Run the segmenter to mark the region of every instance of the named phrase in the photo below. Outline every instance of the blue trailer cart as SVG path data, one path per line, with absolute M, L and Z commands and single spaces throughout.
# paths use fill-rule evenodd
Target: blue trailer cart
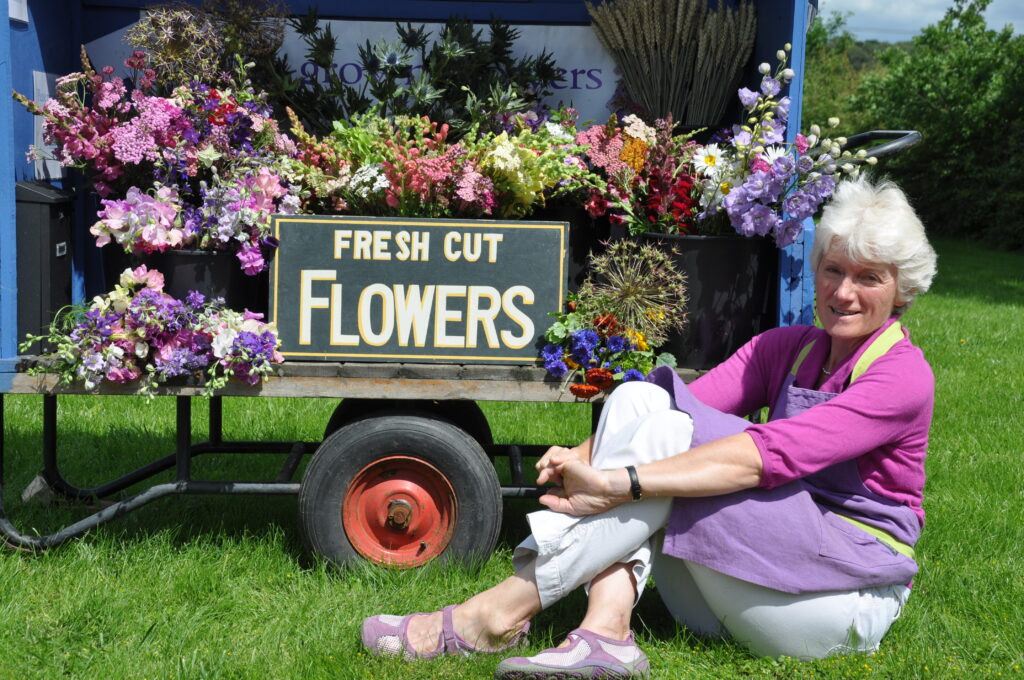
M 48 268 L 44 281 L 53 282 L 70 256 L 67 287 L 71 301 L 80 302 L 99 292 L 102 265 L 86 229 L 93 220 L 84 198 L 66 193 L 71 178 L 38 185 L 36 172 L 46 172 L 21 160 L 34 139 L 33 118 L 7 98 L 0 105 L 0 158 L 0 267 L 0 425 L 4 394 L 39 395 L 44 421 L 40 445 L 43 482 L 61 497 L 112 502 L 72 524 L 40 536 L 18 527 L 3 511 L 3 430 L 0 426 L 0 532 L 9 546 L 30 551 L 53 547 L 160 498 L 181 494 L 296 495 L 302 534 L 311 550 L 337 562 L 360 558 L 413 567 L 437 557 L 488 554 L 497 540 L 503 498 L 539 495 L 523 473 L 524 458 L 539 455 L 541 447 L 495 444 L 477 401 L 574 401 L 534 360 L 508 365 L 440 360 L 433 363 L 288 360 L 261 386 L 232 384 L 210 399 L 206 441 L 192 442 L 192 403 L 203 394 L 201 386 L 189 383 L 163 388 L 157 394 L 176 397 L 177 428 L 175 450 L 119 478 L 91 488 L 77 487 L 62 476 L 58 452 L 62 449 L 57 404 L 62 395 L 87 393 L 80 387 L 61 387 L 54 376 L 25 373 L 40 358 L 18 355 L 19 312 L 42 304 L 38 271 Z M 14 16 L 0 31 L 0 89 L 29 92 L 45 90 L 46 75 L 77 71 L 78 45 L 111 45 L 133 23 L 149 0 L 75 0 L 65 3 L 28 0 L 25 14 Z M 316 2 L 322 18 L 430 21 L 456 14 L 484 22 L 493 14 L 516 24 L 585 25 L 590 21 L 581 0 L 517 2 L 464 2 L 388 0 L 370 5 L 343 0 Z M 237 396 L 341 399 L 319 442 L 226 441 L 222 435 L 222 402 Z M 804 34 L 815 5 L 801 0 L 762 0 L 758 5 L 758 38 L 747 71 L 752 77 L 759 62 L 772 60 L 780 45 L 792 43 L 791 64 L 799 74 L 803 70 Z M 810 322 L 812 297 L 805 254 L 814 236 L 810 223 L 802 240 L 780 252 L 776 324 Z M 208 481 L 194 477 L 191 462 L 198 455 L 223 452 L 288 454 L 275 479 L 262 481 Z M 18 221 L 31 216 L 56 225 L 34 244 L 18 237 Z M 92 392 L 112 405 L 134 388 L 105 385 Z M 803 87 L 799 78 L 790 83 L 791 117 L 798 121 Z M 492 459 L 506 456 L 510 482 L 500 485 Z M 582 68 L 570 82 L 582 88 L 595 75 Z M 304 14 L 311 3 L 295 0 L 289 3 L 295 15 Z M 303 457 L 311 455 L 301 482 L 293 479 Z M 173 481 L 153 482 L 153 478 L 173 469 Z M 44 253 L 31 262 L 26 251 L 32 246 Z M 123 492 L 142 483 L 144 489 L 124 498 Z M 683 370 L 684 379 L 696 378 L 697 371 Z

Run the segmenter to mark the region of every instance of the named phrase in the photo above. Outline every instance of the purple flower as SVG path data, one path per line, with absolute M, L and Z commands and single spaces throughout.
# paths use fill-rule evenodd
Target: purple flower
M 778 99 L 776 110 L 776 119 L 783 123 L 787 123 L 791 104 L 791 98 L 787 96 Z
M 560 360 L 564 351 L 561 346 L 549 343 L 542 348 L 541 353 L 542 358 L 546 361 L 549 360 Z
M 806 155 L 800 157 L 796 164 L 796 168 L 800 173 L 805 174 L 811 171 L 814 167 L 814 159 Z
M 816 203 L 803 190 L 796 190 L 783 201 L 783 208 L 791 217 L 801 220 L 811 216 L 816 208 Z
M 830 175 L 822 175 L 808 184 L 805 189 L 814 195 L 820 202 L 829 197 L 834 192 L 836 185 L 835 180 Z
M 570 355 L 573 361 L 582 366 L 588 366 L 593 358 L 593 352 L 599 343 L 599 336 L 595 331 L 588 329 L 578 331 L 572 334 Z
M 265 267 L 265 262 L 263 258 L 261 250 L 258 246 L 247 245 L 241 248 L 235 255 L 241 263 L 243 271 L 248 275 L 255 275 L 262 271 Z
M 630 347 L 630 343 L 625 337 L 617 335 L 610 335 L 606 341 L 606 345 L 610 353 L 616 353 L 628 350 Z
M 795 163 L 792 157 L 788 155 L 777 158 L 773 163 L 772 168 L 774 176 L 780 179 L 788 178 L 793 172 L 795 167 L 798 167 L 798 163 Z
M 756 171 L 747 178 L 742 187 L 750 198 L 755 200 L 764 198 L 770 191 L 769 185 L 772 179 L 771 175 L 762 171 Z
M 205 303 L 205 296 L 201 293 L 191 289 L 186 296 L 186 304 L 193 308 L 199 308 Z
M 770 233 L 778 224 L 778 215 L 769 207 L 755 202 L 748 209 L 738 216 L 739 226 L 733 221 L 734 226 L 738 232 L 746 236 L 763 235 Z
M 790 245 L 795 242 L 802 232 L 803 228 L 801 220 L 791 217 L 787 217 L 780 223 L 775 235 L 776 245 L 781 248 Z
M 772 120 L 764 123 L 762 130 L 763 130 L 761 139 L 764 144 L 776 144 L 784 142 L 785 125 L 777 120 Z
M 545 368 L 549 374 L 555 377 L 563 377 L 568 370 L 567 364 L 559 358 L 555 360 L 545 360 Z
M 746 108 L 751 108 L 755 106 L 759 99 L 759 94 L 745 87 L 738 90 L 738 95 L 742 105 Z
M 781 90 L 781 85 L 779 81 L 767 75 L 762 78 L 760 89 L 767 96 L 776 96 Z
M 640 381 L 644 379 L 644 374 L 637 369 L 633 368 L 627 370 L 624 374 L 622 378 L 622 382 Z

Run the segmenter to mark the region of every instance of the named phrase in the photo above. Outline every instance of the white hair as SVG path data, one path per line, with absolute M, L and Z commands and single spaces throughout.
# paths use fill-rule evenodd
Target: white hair
M 841 182 L 824 210 L 816 230 L 810 262 L 816 271 L 824 254 L 834 245 L 853 261 L 861 263 L 879 263 L 895 266 L 898 297 L 904 304 L 894 309 L 894 313 L 902 314 L 917 295 L 927 291 L 936 272 L 936 253 L 928 241 L 923 225 L 901 189 L 891 181 L 883 181 L 876 185 L 863 176 L 853 180 Z

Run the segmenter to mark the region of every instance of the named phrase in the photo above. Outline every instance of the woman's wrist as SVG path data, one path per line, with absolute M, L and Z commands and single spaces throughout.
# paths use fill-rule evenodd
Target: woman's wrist
M 631 478 L 626 467 L 607 471 L 608 487 L 608 492 L 610 499 L 622 503 L 633 501 Z

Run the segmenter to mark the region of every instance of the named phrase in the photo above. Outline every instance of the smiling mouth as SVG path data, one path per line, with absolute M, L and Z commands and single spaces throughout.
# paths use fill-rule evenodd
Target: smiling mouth
M 842 311 L 833 307 L 830 307 L 830 311 L 835 315 L 841 317 L 853 316 L 858 312 L 846 311 Z

